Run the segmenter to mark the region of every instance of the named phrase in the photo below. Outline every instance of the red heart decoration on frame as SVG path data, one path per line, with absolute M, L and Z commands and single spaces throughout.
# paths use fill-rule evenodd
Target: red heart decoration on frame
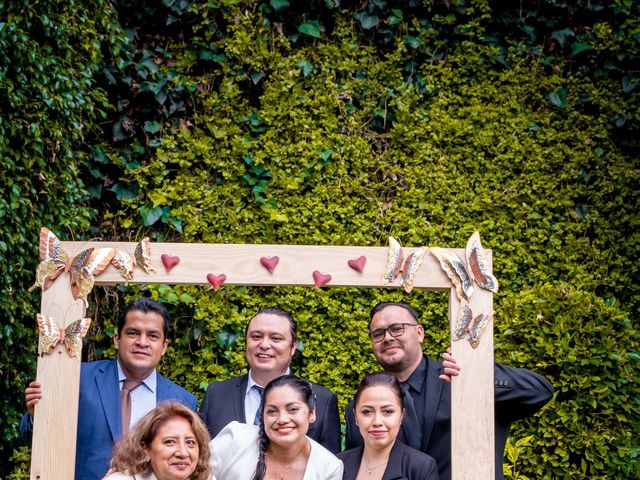
M 166 254 L 162 254 L 161 256 L 161 260 L 164 266 L 166 271 L 169 272 L 180 262 L 180 258 L 178 256 L 174 256 Z
M 213 288 L 214 291 L 218 291 L 218 290 L 222 284 L 226 281 L 226 276 L 225 274 L 215 275 L 211 273 L 207 274 L 207 279 Z
M 319 288 L 328 283 L 329 283 L 332 277 L 328 274 L 323 274 L 316 270 L 313 273 L 314 282 L 316 288 Z
M 279 258 L 278 256 L 274 256 L 272 257 L 261 257 L 260 260 L 261 265 L 272 274 L 279 262 Z
M 348 266 L 362 274 L 367 260 L 366 256 L 361 256 L 356 259 L 354 259 L 348 260 Z

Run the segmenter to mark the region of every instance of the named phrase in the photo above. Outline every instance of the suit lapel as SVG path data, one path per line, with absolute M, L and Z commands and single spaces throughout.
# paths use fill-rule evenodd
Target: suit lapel
M 349 454 L 346 459 L 342 459 L 344 466 L 344 475 L 343 480 L 355 480 L 357 476 L 360 466 L 362 459 L 363 451 L 363 447 L 359 447 Z
M 156 369 L 156 383 L 157 387 L 156 398 L 156 404 L 168 399 L 172 399 L 171 390 L 173 386 L 173 383 L 169 381 L 163 376 L 159 374 Z
M 95 377 L 96 386 L 113 441 L 121 435 L 121 415 L 118 377 L 116 359 L 105 365 L 104 369 L 100 370 Z
M 424 418 L 422 444 L 422 451 L 427 451 L 428 446 L 438 410 L 444 382 L 437 377 L 441 374 L 442 367 L 441 363 L 435 361 L 427 357 L 427 373 L 424 388 L 426 388 L 424 411 Z
M 235 418 L 240 419 L 240 422 L 247 423 L 246 419 L 245 408 L 245 396 L 246 390 L 248 383 L 248 373 L 239 377 L 234 389 L 233 394 L 234 396 L 233 401 Z
M 404 454 L 402 450 L 403 445 L 400 441 L 396 439 L 389 456 L 388 464 L 383 475 L 382 480 L 387 480 L 404 479 L 402 471 L 403 458 Z

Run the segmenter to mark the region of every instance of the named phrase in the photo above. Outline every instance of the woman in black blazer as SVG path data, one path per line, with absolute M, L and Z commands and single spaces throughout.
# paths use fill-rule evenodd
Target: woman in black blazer
M 395 479 L 414 480 L 439 480 L 436 462 L 433 458 L 420 451 L 412 448 L 397 440 L 404 412 L 404 396 L 399 382 L 394 376 L 384 373 L 366 375 L 361 382 L 355 395 L 354 410 L 356 423 L 364 440 L 364 446 L 343 452 L 337 455 L 344 462 L 344 473 L 343 480 L 391 480 Z

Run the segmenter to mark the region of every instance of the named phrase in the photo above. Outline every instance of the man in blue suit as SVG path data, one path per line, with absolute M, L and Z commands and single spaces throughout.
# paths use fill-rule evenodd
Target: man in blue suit
M 196 397 L 157 372 L 156 368 L 166 350 L 168 343 L 169 317 L 167 311 L 158 303 L 147 298 L 140 298 L 126 305 L 119 320 L 117 333 L 114 337 L 114 344 L 117 352 L 116 359 L 84 363 L 81 367 L 75 475 L 75 480 L 100 480 L 108 470 L 113 446 L 123 431 L 120 392 L 126 380 L 135 380 L 141 383 L 131 390 L 131 413 L 127 428 L 133 425 L 160 402 L 167 400 L 176 400 L 195 410 L 197 405 Z M 29 444 L 33 425 L 34 408 L 43 394 L 40 384 L 34 381 L 26 388 L 25 397 L 28 411 L 22 418 L 20 429 L 23 440 Z

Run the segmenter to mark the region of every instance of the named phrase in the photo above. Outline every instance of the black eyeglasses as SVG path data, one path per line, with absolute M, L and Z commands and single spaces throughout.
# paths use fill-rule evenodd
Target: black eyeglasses
M 387 331 L 393 338 L 401 336 L 404 332 L 405 326 L 418 326 L 418 324 L 404 323 L 396 323 L 391 325 L 386 328 L 382 328 L 374 330 L 370 332 L 370 337 L 374 343 L 378 343 L 384 340 Z

